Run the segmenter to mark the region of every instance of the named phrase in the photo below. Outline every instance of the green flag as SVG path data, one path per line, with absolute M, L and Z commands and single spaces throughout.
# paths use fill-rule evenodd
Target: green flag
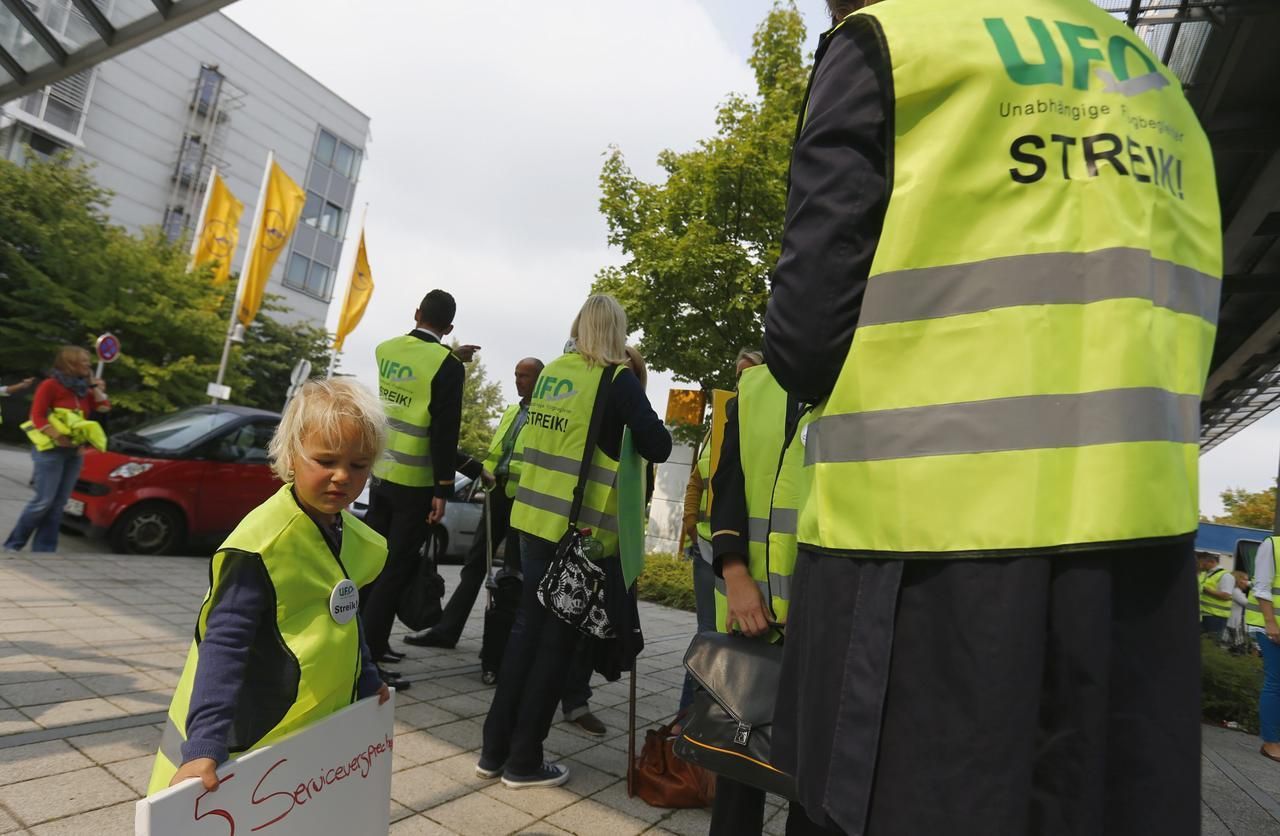
M 618 519 L 621 565 L 626 586 L 630 588 L 643 569 L 645 560 L 644 545 L 645 463 L 635 450 L 630 429 L 624 429 L 618 475 Z

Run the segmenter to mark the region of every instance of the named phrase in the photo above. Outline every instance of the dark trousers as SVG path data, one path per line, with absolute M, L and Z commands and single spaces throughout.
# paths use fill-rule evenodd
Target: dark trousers
M 567 708 L 577 707 L 569 701 L 581 699 L 567 692 L 582 681 L 581 672 L 588 658 L 581 648 L 581 634 L 546 610 L 536 597 L 537 586 L 555 555 L 555 543 L 521 533 L 521 556 L 524 581 L 520 606 L 504 654 L 492 703 L 484 724 L 482 756 L 487 763 L 505 764 L 507 773 L 525 775 L 535 772 L 543 763 L 543 745 L 562 695 Z
M 695 542 L 688 551 L 692 552 L 691 560 L 692 584 L 695 598 L 696 628 L 698 632 L 715 632 L 716 626 L 715 595 L 714 591 L 716 577 L 712 565 L 701 558 L 698 544 Z M 686 672 L 678 710 L 683 711 L 692 705 L 695 689 L 694 679 Z
M 1201 615 L 1201 632 L 1212 636 L 1216 638 L 1220 636 L 1227 626 L 1228 619 L 1226 617 L 1211 615 Z
M 4 542 L 4 549 L 22 550 L 34 533 L 32 552 L 54 552 L 57 548 L 60 524 L 66 504 L 73 490 L 83 462 L 81 450 L 76 447 L 55 447 L 46 451 L 32 451 L 35 494 L 22 511 L 16 524 Z
M 431 629 L 436 634 L 455 644 L 459 640 L 466 622 L 486 577 L 488 543 L 485 536 L 486 518 L 482 517 L 479 529 L 462 567 L 458 584 L 444 608 L 441 621 Z M 504 485 L 499 484 L 490 494 L 485 513 L 489 532 L 495 545 L 507 537 L 513 500 L 506 496 Z M 507 543 L 507 564 L 513 563 L 512 548 L 518 549 L 518 541 Z M 514 562 L 518 565 L 518 554 Z
M 711 823 L 707 836 L 761 836 L 764 827 L 765 791 L 718 775 L 712 808 Z M 839 834 L 839 831 L 824 828 L 810 820 L 801 805 L 796 802 L 789 802 L 785 832 L 786 836 L 823 836 L 827 834 Z
M 950 836 L 1091 836 L 1095 834 L 1193 836 L 1199 832 L 1200 730 L 1198 608 L 1192 543 L 1120 548 L 1085 553 L 978 560 L 874 560 L 823 556 L 800 550 L 775 723 L 774 752 L 777 765 L 796 774 L 801 800 L 811 815 L 830 821 L 846 833 L 885 836 L 946 832 Z
M 364 522 L 387 539 L 388 557 L 382 572 L 375 581 L 361 590 L 361 612 L 369 651 L 375 660 L 388 651 L 390 634 L 394 625 L 401 592 L 412 578 L 420 560 L 420 550 L 428 535 L 427 515 L 430 511 L 433 489 L 429 487 L 413 488 L 380 481 L 370 489 L 370 505 Z

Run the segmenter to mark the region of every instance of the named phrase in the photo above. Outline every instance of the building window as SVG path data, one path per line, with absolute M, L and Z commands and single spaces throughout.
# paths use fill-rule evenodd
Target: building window
M 337 139 L 331 134 L 321 129 L 316 147 L 315 158 L 320 162 L 327 166 L 332 165 L 334 155 L 337 144 Z
M 300 289 L 305 288 L 308 272 L 311 265 L 311 260 L 295 252 L 291 254 L 284 278 L 286 284 Z
M 310 267 L 306 284 L 303 289 L 308 293 L 320 298 L 325 298 L 328 288 L 329 278 L 331 271 L 328 267 L 313 260 Z
M 46 160 L 67 149 L 67 147 L 56 141 L 39 133 L 33 131 L 29 133 L 27 138 L 26 143 L 41 159 Z
M 93 70 L 86 70 L 68 77 L 24 98 L 19 105 L 23 110 L 50 126 L 80 139 L 85 118 L 89 107 L 93 76 Z
M 175 172 L 175 177 L 186 186 L 194 183 L 200 172 L 203 159 L 203 143 L 199 137 L 192 135 L 187 135 L 184 140 Z
M 358 153 L 355 149 L 343 142 L 338 144 L 334 166 L 335 170 L 344 177 L 351 179 L 354 168 L 356 164 L 356 157 Z
M 308 225 L 314 227 L 318 225 L 321 214 L 321 208 L 324 203 L 323 199 L 318 195 L 308 190 L 301 217 L 302 221 Z
M 215 66 L 202 64 L 196 85 L 193 105 L 202 116 L 216 105 L 224 77 Z
M 320 230 L 334 237 L 341 237 L 341 232 L 343 225 L 343 218 L 345 214 L 341 207 L 329 202 L 325 202 L 321 210 L 319 225 Z
M 163 224 L 163 230 L 168 240 L 172 242 L 178 240 L 183 233 L 184 229 L 185 216 L 184 211 L 181 207 L 170 207 L 166 209 Z

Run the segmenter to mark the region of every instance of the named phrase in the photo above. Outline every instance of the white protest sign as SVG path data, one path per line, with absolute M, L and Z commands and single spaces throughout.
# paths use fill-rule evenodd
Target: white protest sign
M 278 742 L 227 762 L 218 771 L 221 784 L 216 791 L 206 791 L 196 778 L 136 802 L 134 836 L 230 836 L 253 833 L 281 836 L 324 834 L 387 834 L 389 827 L 389 799 L 392 771 L 394 692 L 386 704 L 379 707 L 376 696 L 362 700 Z

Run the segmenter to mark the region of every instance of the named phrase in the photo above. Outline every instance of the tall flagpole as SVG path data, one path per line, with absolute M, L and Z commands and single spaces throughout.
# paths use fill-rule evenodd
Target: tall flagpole
M 244 284 L 245 274 L 250 265 L 258 243 L 262 218 L 265 212 L 265 204 L 269 180 L 274 162 L 274 151 L 270 150 L 268 156 L 259 193 L 249 240 L 246 252 L 246 258 L 239 275 L 231 309 L 230 321 L 226 335 L 216 380 L 218 386 L 222 386 L 228 364 L 232 341 L 237 324 L 238 306 Z M 213 396 L 211 404 L 216 405 L 220 399 Z
M 191 248 L 191 260 L 190 269 L 194 269 L 196 259 L 211 198 L 212 188 L 217 176 L 217 168 L 216 164 L 212 166 L 194 232 Z
M 359 258 L 359 245 L 358 243 L 352 270 L 352 276 L 349 280 L 347 292 L 340 315 L 339 328 L 342 323 L 342 317 L 345 313 L 347 304 L 350 300 L 351 289 L 354 276 L 355 266 Z M 335 344 L 331 347 L 327 371 L 326 380 L 333 378 L 338 351 Z M 362 242 L 367 222 L 368 202 L 366 202 L 362 214 L 360 239 Z

